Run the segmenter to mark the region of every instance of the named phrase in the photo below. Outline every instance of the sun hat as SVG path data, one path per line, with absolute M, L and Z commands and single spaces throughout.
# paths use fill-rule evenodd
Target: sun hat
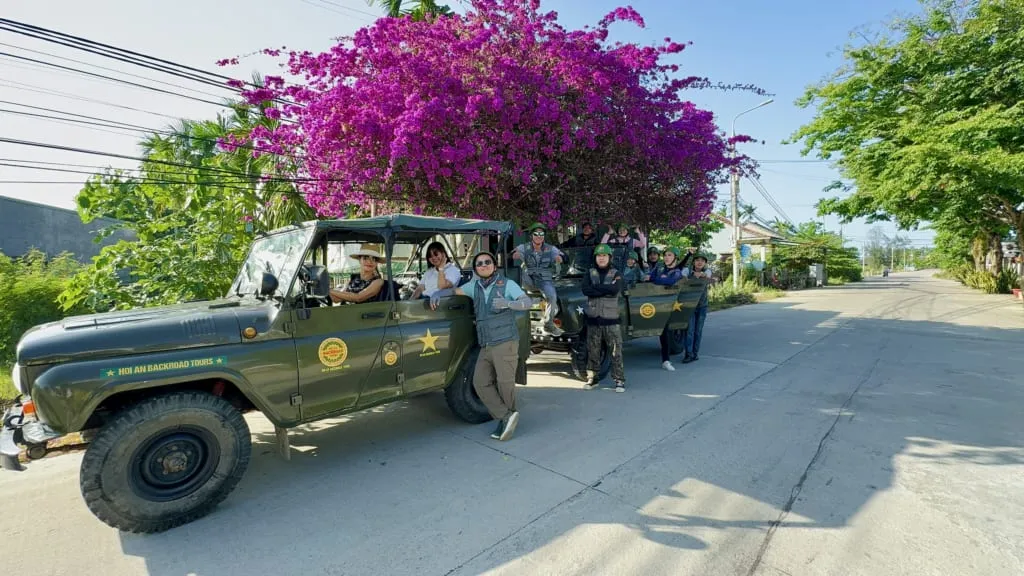
M 348 255 L 352 258 L 358 260 L 363 256 L 369 256 L 375 259 L 379 263 L 385 263 L 385 258 L 377 251 L 367 247 L 360 247 L 362 248 Z

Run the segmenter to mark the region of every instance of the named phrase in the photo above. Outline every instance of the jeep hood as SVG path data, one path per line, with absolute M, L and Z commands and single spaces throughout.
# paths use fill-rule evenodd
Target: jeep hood
M 36 326 L 24 334 L 17 348 L 17 362 L 24 366 L 106 358 L 240 343 L 241 337 L 237 314 L 242 310 L 247 317 L 253 316 L 256 308 L 266 310 L 255 315 L 276 314 L 276 307 L 268 303 L 235 299 L 196 302 L 167 306 L 70 317 L 59 321 Z

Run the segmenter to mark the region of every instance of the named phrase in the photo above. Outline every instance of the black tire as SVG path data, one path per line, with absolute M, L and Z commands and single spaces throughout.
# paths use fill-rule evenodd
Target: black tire
M 579 337 L 572 342 L 570 353 L 573 373 L 580 381 L 585 381 L 589 355 L 587 341 L 587 331 L 585 329 L 580 332 Z M 611 360 L 607 345 L 602 344 L 601 352 L 602 354 L 597 375 L 599 382 L 605 379 L 610 372 L 611 366 Z
M 84 455 L 80 472 L 80 488 L 86 504 L 96 517 L 110 526 L 127 532 L 144 533 L 162 532 L 193 521 L 210 513 L 234 489 L 248 467 L 251 451 L 250 431 L 241 413 L 223 398 L 196 391 L 186 391 L 153 397 L 123 410 L 99 432 Z M 168 471 L 166 462 L 171 459 L 181 469 Z
M 677 355 L 683 353 L 685 349 L 686 329 L 682 329 L 680 330 L 668 330 L 668 341 L 669 353 L 672 355 Z
M 492 420 L 493 418 L 475 391 L 473 384 L 473 377 L 480 350 L 477 346 L 468 352 L 462 367 L 452 383 L 444 390 L 445 398 L 450 409 L 455 415 L 466 422 L 473 424 L 479 424 Z

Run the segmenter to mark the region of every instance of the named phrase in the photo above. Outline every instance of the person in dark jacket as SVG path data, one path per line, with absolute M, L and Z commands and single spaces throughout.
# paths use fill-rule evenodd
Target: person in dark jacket
M 679 249 L 671 247 L 664 250 L 663 257 L 663 263 L 651 277 L 653 283 L 665 286 L 671 286 L 683 278 L 683 271 L 679 264 Z M 663 369 L 670 371 L 675 371 L 674 367 L 669 359 L 669 352 L 668 329 L 667 325 L 660 336 L 660 341 L 662 364 Z
M 650 246 L 647 250 L 647 258 L 644 264 L 644 266 L 647 278 L 643 281 L 650 281 L 652 277 L 658 273 L 659 269 L 663 267 L 663 263 L 661 260 L 661 250 L 656 246 Z
M 583 222 L 580 226 L 580 233 L 566 241 L 560 246 L 563 248 L 591 247 L 598 245 L 598 239 L 592 223 L 588 222 Z
M 626 267 L 622 274 L 625 285 L 625 289 L 630 289 L 636 286 L 637 283 L 644 280 L 645 272 L 638 262 L 638 254 L 634 251 L 629 251 L 626 255 Z
M 693 258 L 692 267 L 683 270 L 683 276 L 693 280 L 698 280 L 704 284 L 704 289 L 690 319 L 686 333 L 685 346 L 685 354 L 682 362 L 687 363 L 697 360 L 702 336 L 703 328 L 708 310 L 708 287 L 713 281 L 711 271 L 707 269 L 707 257 L 698 253 Z
M 624 282 L 621 273 L 610 265 L 613 251 L 609 245 L 601 244 L 595 248 L 595 267 L 590 269 L 583 279 L 581 291 L 588 298 L 586 310 L 588 349 L 588 376 L 585 388 L 589 390 L 598 386 L 602 344 L 606 347 L 611 359 L 611 373 L 616 392 L 625 392 L 625 381 L 622 351 L 623 344 L 620 326 L 619 311 L 619 297 L 623 289 Z

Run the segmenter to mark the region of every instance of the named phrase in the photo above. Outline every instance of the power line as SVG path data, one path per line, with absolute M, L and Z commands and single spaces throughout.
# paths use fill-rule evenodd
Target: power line
M 31 84 L 7 80 L 1 80 L 0 85 L 8 87 L 13 89 L 58 96 L 78 101 L 86 102 L 158 116 L 175 120 L 179 120 L 179 117 L 171 115 L 133 107 L 102 100 L 95 99 L 43 87 Z
M 251 82 L 238 80 L 224 75 L 199 69 L 187 65 L 94 41 L 81 37 L 38 26 L 27 24 L 0 17 L 0 30 L 11 32 L 105 57 L 201 83 L 241 93 L 242 89 L 229 85 L 236 82 L 253 87 L 259 87 Z M 303 105 L 275 97 L 274 102 L 298 106 Z
M 134 160 L 150 164 L 165 165 L 200 171 L 204 170 L 209 172 L 237 176 L 254 179 L 264 182 L 284 182 L 296 184 L 325 183 L 343 183 L 347 180 L 338 179 L 304 178 L 256 177 L 242 172 L 206 166 L 199 166 L 178 162 L 133 156 L 74 147 L 53 144 L 0 137 L 0 143 L 5 143 L 49 149 L 66 151 L 121 159 Z
M 343 15 L 356 18 L 366 22 L 372 23 L 382 15 L 375 14 L 335 2 L 328 0 L 303 0 L 304 3 Z M 374 20 L 368 20 L 355 15 L 357 14 L 371 16 Z M 330 7 L 334 7 L 347 12 L 340 12 Z
M 152 78 L 85 61 L 61 56 L 47 52 L 24 47 L 2 42 L 0 42 L 0 46 L 16 49 L 65 61 L 79 64 L 122 74 L 126 76 L 147 80 L 156 83 L 213 97 L 222 97 L 220 95 L 184 86 L 183 85 Z M 226 85 L 221 87 L 233 92 L 235 91 Z
M 0 112 L 2 112 L 45 120 L 79 124 L 91 127 L 98 126 L 106 128 L 125 129 L 148 134 L 151 133 L 192 140 L 212 143 L 220 145 L 219 139 L 214 138 L 190 135 L 179 131 L 160 129 L 64 111 L 43 107 L 17 103 L 5 100 L 0 100 L 0 104 L 5 104 L 70 116 L 76 118 L 62 118 L 41 114 L 0 108 Z M 261 148 L 249 145 L 237 144 L 238 149 L 271 153 L 277 156 L 286 157 L 294 159 L 303 159 L 303 156 L 285 153 L 276 153 L 266 148 Z M 135 134 L 127 134 L 120 132 L 110 132 L 130 136 Z M 100 130 L 106 132 L 110 130 Z
M 0 17 L 0 29 L 33 38 L 106 57 L 202 83 L 214 85 L 222 88 L 228 87 L 227 82 L 235 79 L 229 77 L 160 58 L 121 48 L 47 28 L 24 23 Z

